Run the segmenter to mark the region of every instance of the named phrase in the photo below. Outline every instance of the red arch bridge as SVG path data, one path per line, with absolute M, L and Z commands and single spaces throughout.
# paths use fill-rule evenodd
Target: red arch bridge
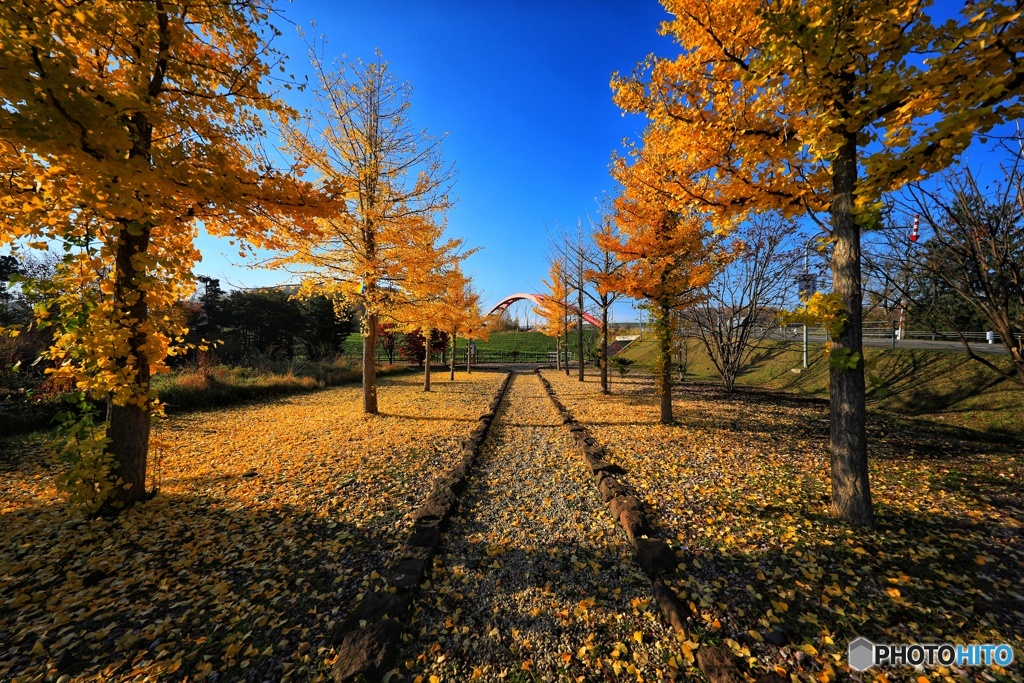
M 492 308 L 487 314 L 488 316 L 495 315 L 499 316 L 512 304 L 521 300 L 528 300 L 540 306 L 544 302 L 552 298 L 542 294 L 521 293 L 517 293 L 506 297 Z M 582 315 L 583 320 L 598 328 L 602 327 L 600 320 L 592 315 L 585 312 Z M 556 302 L 567 308 L 572 315 L 578 315 L 579 309 L 572 305 L 565 302 Z

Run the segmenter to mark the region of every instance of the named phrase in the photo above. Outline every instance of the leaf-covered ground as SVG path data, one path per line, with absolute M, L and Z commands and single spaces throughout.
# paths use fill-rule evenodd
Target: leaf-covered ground
M 446 376 L 435 377 L 432 393 L 423 394 L 419 376 L 383 380 L 380 392 L 381 416 L 361 416 L 361 388 L 349 387 L 255 405 L 169 418 L 155 427 L 153 467 L 161 493 L 153 500 L 111 519 L 87 520 L 69 513 L 53 487 L 54 466 L 38 439 L 0 440 L 0 680 L 29 681 L 66 675 L 76 680 L 267 680 L 317 681 L 330 668 L 330 631 L 405 536 L 415 504 L 426 496 L 434 477 L 457 461 L 460 439 L 465 438 L 504 377 L 478 371 L 449 383 Z
M 458 513 L 445 536 L 429 579 L 416 602 L 411 641 L 402 653 L 399 673 L 413 683 L 445 681 L 552 681 L 667 680 L 682 666 L 675 636 L 662 622 L 651 600 L 651 583 L 640 570 L 619 527 L 607 513 L 587 468 L 571 448 L 566 430 L 537 378 L 531 374 L 515 375 L 472 473 Z
M 656 399 L 650 378 L 613 379 L 613 396 L 601 396 L 595 377 L 583 383 L 551 370 L 545 374 L 566 406 L 609 451 L 609 459 L 628 470 L 624 480 L 636 488 L 654 523 L 669 534 L 684 561 L 670 583 L 690 607 L 692 641 L 727 644 L 757 671 L 773 670 L 797 680 L 862 678 L 847 668 L 846 644 L 858 634 L 876 642 L 1011 643 L 1016 660 L 1009 670 L 971 668 L 964 670 L 899 668 L 865 673 L 863 680 L 1021 680 L 1024 651 L 1024 457 L 1019 446 L 976 440 L 976 436 L 960 430 L 872 415 L 869 427 L 872 491 L 879 524 L 875 532 L 849 529 L 829 517 L 828 410 L 824 402 L 750 391 L 731 397 L 706 384 L 681 388 L 673 402 L 677 425 L 660 426 Z M 768 641 L 786 639 L 781 647 Z

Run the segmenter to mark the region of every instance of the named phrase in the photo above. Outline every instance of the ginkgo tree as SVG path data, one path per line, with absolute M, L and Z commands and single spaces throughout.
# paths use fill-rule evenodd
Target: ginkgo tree
M 482 336 L 484 326 L 480 308 L 480 295 L 475 292 L 469 279 L 459 269 L 458 268 L 451 278 L 450 286 L 444 294 L 445 314 L 445 324 L 450 338 L 450 380 L 454 381 L 455 375 L 457 340 L 460 335 L 468 340 Z
M 269 87 L 283 58 L 270 45 L 277 32 L 268 22 L 273 8 L 262 0 L 240 0 L 230 3 L 169 4 L 155 0 L 13 0 L 0 3 L 0 139 L 2 243 L 63 252 L 55 278 L 44 289 L 49 302 L 37 308 L 39 324 L 53 327 L 55 343 L 49 352 L 57 379 L 78 389 L 83 416 L 72 424 L 65 440 L 74 463 L 66 478 L 73 500 L 95 509 L 134 503 L 145 498 L 151 414 L 158 409 L 150 382 L 153 373 L 167 370 L 165 360 L 186 331 L 165 311 L 193 290 L 192 265 L 201 257 L 193 244 L 200 221 L 211 234 L 233 236 L 264 246 L 275 244 L 276 217 L 289 207 L 301 218 L 311 188 L 295 182 L 259 153 L 267 121 L 290 119 L 292 112 Z M 106 416 L 89 414 L 91 402 L 106 399 Z
M 431 391 L 431 344 L 434 331 L 447 332 L 465 313 L 460 307 L 470 303 L 462 296 L 469 283 L 459 267 L 461 262 L 477 250 L 462 250 L 463 240 L 456 238 L 441 241 L 442 226 L 434 225 L 410 232 L 413 247 L 404 254 L 403 270 L 404 276 L 396 281 L 397 287 L 394 293 L 398 303 L 388 314 L 407 332 L 418 332 L 423 336 L 425 347 L 424 379 L 423 391 Z
M 292 125 L 285 130 L 288 147 L 297 158 L 305 159 L 329 193 L 343 201 L 338 211 L 317 221 L 318 231 L 297 233 L 286 254 L 274 264 L 293 268 L 303 276 L 300 295 L 323 294 L 339 303 L 352 301 L 362 308 L 363 351 L 362 356 L 363 411 L 370 415 L 378 412 L 375 354 L 377 324 L 406 301 L 411 270 L 423 270 L 424 244 L 431 244 L 434 231 L 444 222 L 441 218 L 452 204 L 449 193 L 455 170 L 441 161 L 439 141 L 413 129 L 408 121 L 410 86 L 397 81 L 379 54 L 374 62 L 346 62 L 333 69 L 325 60 L 322 48 L 310 48 L 311 61 L 319 81 L 314 107 L 304 126 Z
M 494 328 L 495 318 L 491 316 L 484 316 L 479 308 L 479 293 L 467 289 L 466 297 L 474 299 L 468 303 L 470 307 L 466 310 L 466 315 L 462 319 L 459 327 L 458 334 L 467 340 L 466 361 L 466 373 L 471 375 L 473 363 L 476 359 L 475 348 L 475 341 L 486 341 Z
M 658 355 L 655 368 L 660 405 L 660 421 L 666 425 L 673 422 L 672 384 L 673 312 L 693 305 L 701 299 L 705 287 L 714 277 L 719 257 L 717 244 L 705 213 L 669 208 L 670 198 L 640 181 L 642 168 L 648 163 L 641 159 L 630 165 L 619 163 L 616 167 L 617 177 L 626 189 L 614 202 L 617 232 L 603 231 L 595 235 L 598 245 L 621 262 L 621 267 L 606 274 L 594 273 L 600 288 L 605 291 L 616 291 L 635 299 L 642 299 L 649 305 L 658 346 Z
M 542 321 L 538 327 L 539 331 L 546 336 L 554 337 L 556 342 L 556 366 L 562 370 L 562 348 L 568 348 L 568 333 L 570 326 L 567 313 L 568 283 L 568 277 L 563 258 L 555 257 L 550 260 L 548 278 L 542 281 L 545 292 L 538 305 L 533 309 Z M 565 370 L 568 374 L 568 356 L 566 351 L 565 364 Z
M 613 79 L 617 103 L 628 111 L 643 112 L 657 124 L 643 144 L 673 162 L 652 181 L 681 201 L 702 205 L 720 218 L 773 210 L 793 214 L 826 215 L 832 245 L 833 293 L 816 297 L 809 311 L 827 321 L 835 332 L 830 358 L 832 500 L 834 515 L 856 525 L 874 525 L 867 469 L 866 418 L 861 323 L 860 233 L 879 226 L 881 196 L 949 165 L 977 134 L 1020 114 L 1024 72 L 1019 67 L 1022 28 L 1019 2 L 965 3 L 962 16 L 936 26 L 926 11 L 930 2 L 885 0 L 662 0 L 672 17 L 661 29 L 679 42 L 683 53 L 672 59 L 651 58 L 633 77 Z

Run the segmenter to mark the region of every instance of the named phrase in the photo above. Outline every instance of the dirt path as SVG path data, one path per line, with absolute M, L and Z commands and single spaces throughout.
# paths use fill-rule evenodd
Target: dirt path
M 415 604 L 414 638 L 401 653 L 400 670 L 408 681 L 449 680 L 608 680 L 607 674 L 629 674 L 629 680 L 661 680 L 676 649 L 671 631 L 662 625 L 650 601 L 651 585 L 634 562 L 631 549 L 607 513 L 579 457 L 570 448 L 568 436 L 537 378 L 529 374 L 515 375 L 467 485 L 459 512 L 446 533 L 427 586 Z

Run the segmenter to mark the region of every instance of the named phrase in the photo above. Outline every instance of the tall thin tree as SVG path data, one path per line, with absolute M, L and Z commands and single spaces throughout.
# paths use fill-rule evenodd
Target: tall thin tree
M 620 173 L 619 178 L 626 190 L 615 202 L 615 220 L 619 228 L 619 235 L 610 233 L 598 235 L 598 242 L 603 249 L 613 252 L 624 264 L 611 275 L 600 278 L 600 286 L 647 302 L 651 310 L 658 347 L 656 370 L 661 423 L 668 424 L 673 422 L 672 389 L 673 311 L 693 305 L 700 300 L 704 289 L 714 276 L 717 247 L 708 228 L 706 215 L 695 213 L 683 214 L 665 208 L 666 197 L 637 180 L 643 175 L 634 175 L 635 167 Z
M 322 47 L 311 46 L 310 57 L 319 81 L 314 107 L 303 128 L 289 126 L 286 130 L 289 147 L 296 157 L 307 160 L 329 190 L 344 200 L 344 206 L 335 215 L 318 220 L 318 231 L 296 235 L 288 255 L 275 261 L 276 265 L 294 267 L 303 277 L 301 294 L 318 294 L 356 301 L 363 310 L 362 337 L 363 412 L 370 414 L 378 413 L 375 355 L 377 326 L 382 316 L 403 304 L 410 267 L 418 261 L 417 234 L 444 222 L 439 219 L 451 206 L 450 190 L 455 170 L 441 160 L 440 142 L 411 127 L 409 117 L 411 86 L 398 82 L 379 54 L 373 62 L 345 62 L 332 69 L 323 56 Z

